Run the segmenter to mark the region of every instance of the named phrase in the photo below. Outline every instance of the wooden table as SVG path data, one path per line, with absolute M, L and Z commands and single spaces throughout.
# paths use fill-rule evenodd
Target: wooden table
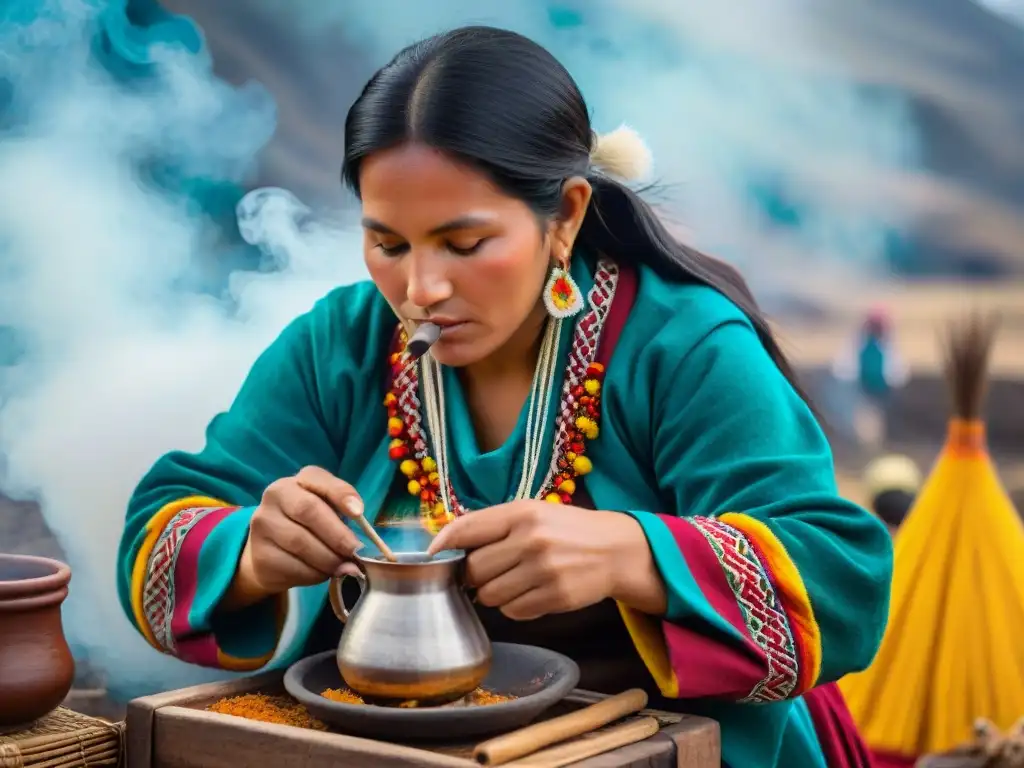
M 279 671 L 231 681 L 208 684 L 137 699 L 129 703 L 126 721 L 127 768 L 240 768 L 272 765 L 276 768 L 401 768 L 480 768 L 470 757 L 473 744 L 400 745 L 339 734 L 255 721 L 206 711 L 206 707 L 219 699 L 254 692 L 281 694 L 283 673 Z M 718 724 L 705 718 L 655 711 L 644 712 L 657 717 L 662 726 L 659 733 L 647 740 L 573 764 L 580 768 L 721 768 Z M 545 716 L 559 715 L 603 698 L 600 694 L 577 690 Z

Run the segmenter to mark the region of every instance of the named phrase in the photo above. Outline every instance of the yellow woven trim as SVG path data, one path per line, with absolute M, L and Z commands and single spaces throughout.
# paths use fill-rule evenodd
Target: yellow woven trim
M 220 501 L 206 496 L 190 496 L 167 504 L 155 513 L 144 527 L 145 535 L 133 565 L 130 594 L 135 623 L 147 641 L 158 650 L 165 651 L 156 640 L 146 619 L 143 604 L 143 596 L 146 582 L 149 561 L 156 543 L 167 524 L 178 514 L 186 509 L 232 506 Z
M 783 606 L 792 628 L 800 637 L 800 666 L 798 682 L 794 695 L 814 687 L 820 674 L 822 653 L 820 628 L 817 623 L 809 596 L 798 570 L 783 545 L 767 525 L 751 516 L 739 513 L 726 513 L 717 517 L 720 521 L 742 532 L 757 545 L 773 577 Z
M 651 673 L 663 696 L 667 698 L 677 698 L 679 694 L 678 680 L 672 667 L 660 619 L 637 611 L 618 601 L 617 603 L 621 616 L 639 655 Z

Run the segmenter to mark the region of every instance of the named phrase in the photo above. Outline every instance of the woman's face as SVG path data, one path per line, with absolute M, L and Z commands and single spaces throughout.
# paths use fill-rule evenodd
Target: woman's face
M 542 289 L 552 264 L 568 258 L 573 240 L 564 241 L 564 224 L 544 225 L 524 203 L 503 193 L 482 174 L 430 148 L 414 143 L 373 154 L 364 161 L 360 171 L 365 261 L 376 286 L 409 328 L 428 319 L 443 327 L 441 336 L 430 352 L 442 364 L 460 367 L 483 361 L 521 337 L 525 345 L 531 346 L 543 323 Z

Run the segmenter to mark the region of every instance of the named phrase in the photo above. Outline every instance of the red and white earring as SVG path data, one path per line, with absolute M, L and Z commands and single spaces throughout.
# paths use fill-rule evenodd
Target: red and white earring
M 567 270 L 561 266 L 555 266 L 552 270 L 544 289 L 543 299 L 548 312 L 553 317 L 557 319 L 566 319 L 579 313 L 584 307 L 583 297 L 578 285 Z

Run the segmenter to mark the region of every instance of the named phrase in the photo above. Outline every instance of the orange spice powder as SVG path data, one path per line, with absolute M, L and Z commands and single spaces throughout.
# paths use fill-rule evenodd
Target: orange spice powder
M 517 697 L 499 693 L 482 688 L 478 688 L 468 696 L 467 704 L 474 706 L 484 706 L 507 702 Z M 346 688 L 324 690 L 321 695 L 327 699 L 341 703 L 352 704 L 361 704 L 365 703 L 361 696 Z M 418 708 L 418 702 L 414 700 L 400 703 L 398 708 Z
M 285 695 L 273 696 L 257 693 L 221 699 L 207 707 L 208 711 L 265 722 L 275 723 L 317 730 L 327 730 L 326 725 L 311 716 L 305 707 Z
M 302 705 L 285 695 L 270 695 L 259 693 L 253 693 L 220 699 L 207 707 L 208 711 L 255 720 L 323 731 L 329 730 L 325 724 L 312 716 Z M 468 698 L 467 704 L 474 706 L 485 706 L 510 701 L 517 697 L 498 693 L 479 687 Z M 321 695 L 330 700 L 348 704 L 363 704 L 364 700 L 358 695 L 346 688 L 324 690 Z M 416 708 L 419 704 L 415 701 L 408 701 L 398 706 L 405 708 Z

